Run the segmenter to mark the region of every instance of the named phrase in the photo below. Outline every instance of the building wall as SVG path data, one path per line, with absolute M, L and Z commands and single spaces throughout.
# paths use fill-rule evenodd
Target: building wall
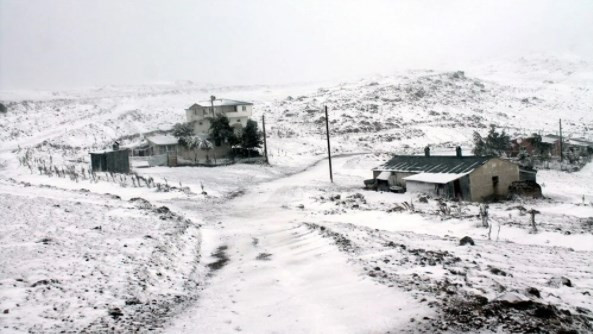
M 401 172 L 397 172 L 399 173 L 394 173 L 393 181 L 392 181 L 394 185 L 400 186 L 406 188 L 407 186 L 407 181 L 403 179 L 405 178 L 414 175 L 418 174 L 419 173 Z
M 445 198 L 455 198 L 455 192 L 454 183 L 452 182 L 445 184 L 430 183 L 414 181 L 406 181 L 406 192 L 415 193 L 422 193 L 429 194 L 435 196 L 439 196 Z M 461 183 L 462 195 L 461 199 L 465 200 L 469 200 L 469 197 L 467 196 L 467 192 L 464 192 L 463 187 L 463 182 L 464 181 L 460 180 Z
M 195 135 L 205 135 L 209 133 L 210 125 L 210 120 L 207 118 L 199 120 L 196 120 L 192 122 L 194 130 Z
M 511 183 L 519 180 L 519 166 L 511 162 L 497 158 L 495 158 L 488 161 L 487 163 L 473 171 L 469 176 L 470 180 L 470 185 L 471 201 L 482 201 L 488 197 L 495 195 L 498 196 L 506 196 L 508 193 L 508 189 Z M 493 184 L 493 177 L 498 176 L 498 183 L 495 187 Z
M 413 193 L 422 193 L 429 194 L 435 196 L 439 195 L 438 192 L 439 185 L 433 183 L 429 183 L 413 181 L 407 181 L 406 183 L 407 187 L 406 188 L 406 192 Z
M 391 172 L 391 175 L 388 180 L 389 186 L 395 186 L 406 187 L 406 182 L 403 178 L 417 174 L 418 173 L 400 172 Z M 373 177 L 375 180 L 382 171 L 373 171 Z
M 245 116 L 236 116 L 238 117 L 232 116 L 227 116 L 229 119 L 229 124 L 233 127 L 240 125 L 241 127 L 245 127 L 247 122 L 249 119 L 249 117 Z
M 104 172 L 125 173 L 129 173 L 129 157 L 130 153 L 128 149 L 113 151 L 101 153 L 91 153 L 91 168 L 93 172 Z
M 170 152 L 174 152 L 178 150 L 178 145 L 157 145 L 153 143 L 149 143 L 151 155 L 157 155 L 164 154 Z

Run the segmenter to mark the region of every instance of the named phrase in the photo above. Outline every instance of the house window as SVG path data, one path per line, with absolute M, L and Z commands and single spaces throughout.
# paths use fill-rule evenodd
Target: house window
M 242 121 L 239 119 L 237 119 L 236 122 L 240 123 Z
M 242 106 L 242 110 L 245 111 L 246 111 L 246 106 Z
M 499 177 L 498 176 L 494 176 L 492 178 L 492 182 L 494 188 L 495 186 L 495 189 L 498 185 L 499 181 Z
M 239 110 L 239 106 L 235 106 L 235 111 L 238 112 Z

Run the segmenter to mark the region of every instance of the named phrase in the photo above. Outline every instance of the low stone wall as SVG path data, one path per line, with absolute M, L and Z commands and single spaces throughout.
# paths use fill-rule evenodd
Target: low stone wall
M 193 149 L 179 148 L 177 153 L 180 158 L 187 161 L 191 161 L 195 163 L 206 163 L 210 161 L 226 159 L 232 148 L 228 145 L 224 145 L 219 147 L 215 147 L 208 151 L 197 149 Z

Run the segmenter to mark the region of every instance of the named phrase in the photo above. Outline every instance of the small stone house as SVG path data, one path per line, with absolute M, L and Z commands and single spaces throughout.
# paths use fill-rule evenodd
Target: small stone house
M 373 177 L 380 189 L 392 188 L 403 189 L 407 192 L 416 193 L 428 193 L 433 195 L 470 201 L 483 201 L 495 197 L 503 197 L 508 195 L 511 183 L 519 180 L 519 166 L 507 160 L 494 157 L 462 156 L 459 146 L 455 156 L 431 156 L 429 148 L 425 149 L 425 156 L 397 155 L 382 165 L 373 169 Z

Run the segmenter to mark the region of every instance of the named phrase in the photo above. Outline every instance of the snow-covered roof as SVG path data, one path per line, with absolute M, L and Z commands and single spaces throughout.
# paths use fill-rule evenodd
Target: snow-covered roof
M 553 144 L 559 141 L 559 139 L 553 138 L 547 138 L 543 137 L 541 141 L 542 143 Z
M 176 137 L 169 135 L 156 135 L 152 136 L 146 137 L 146 140 L 156 145 L 174 145 L 178 143 L 178 139 Z
M 593 149 L 593 143 L 587 141 L 574 139 L 571 139 L 567 142 L 571 145 L 575 146 L 588 147 L 592 147 Z
M 215 99 L 213 103 L 215 107 L 224 106 L 228 106 L 247 105 L 253 105 L 253 103 L 235 100 L 229 99 Z M 201 101 L 194 103 L 197 105 L 201 107 L 211 107 L 212 105 L 210 100 L 205 100 L 207 101 Z
M 542 136 L 541 141 L 542 143 L 553 144 L 554 144 L 559 141 L 560 137 L 555 135 L 545 135 L 547 136 Z
M 420 173 L 418 174 L 403 178 L 404 180 L 409 181 L 413 181 L 426 183 L 430 183 L 445 184 L 451 182 L 464 176 L 469 173 Z

